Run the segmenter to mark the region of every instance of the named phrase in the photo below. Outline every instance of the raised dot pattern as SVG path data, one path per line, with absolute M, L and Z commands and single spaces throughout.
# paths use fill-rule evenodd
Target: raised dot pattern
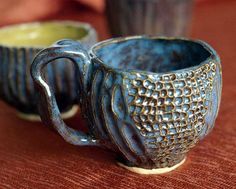
M 187 152 L 199 140 L 199 136 L 204 127 L 206 127 L 205 118 L 208 108 L 211 103 L 211 94 L 213 82 L 216 72 L 216 63 L 212 63 L 204 65 L 193 71 L 184 71 L 181 73 L 174 73 L 159 75 L 132 74 L 130 78 L 126 80 L 129 92 L 129 111 L 131 112 L 131 116 L 137 128 L 142 136 L 145 137 L 145 143 L 150 152 L 155 151 L 153 160 L 161 162 L 166 162 L 166 158 L 175 154 L 178 156 Z M 172 159 L 173 163 L 169 162 L 169 166 L 176 163 Z M 159 166 L 164 167 L 165 165 Z

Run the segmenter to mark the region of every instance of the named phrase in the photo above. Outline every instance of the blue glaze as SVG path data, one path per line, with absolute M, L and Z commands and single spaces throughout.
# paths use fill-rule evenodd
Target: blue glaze
M 1 77 L 0 88 L 0 98 L 6 102 L 10 105 L 14 107 L 19 111 L 26 114 L 38 114 L 37 101 L 37 92 L 35 91 L 32 79 L 29 73 L 31 62 L 36 54 L 40 51 L 40 49 L 30 48 L 12 48 L 4 46 L 0 46 L 1 51 L 0 58 L 0 69 L 2 73 L 0 76 Z M 68 60 L 60 60 L 55 62 L 55 64 L 48 65 L 45 70 L 47 80 L 50 86 L 52 87 L 56 94 L 60 109 L 63 112 L 68 111 L 77 101 L 77 97 L 74 91 L 78 90 L 75 84 L 72 88 L 67 87 L 75 78 L 74 69 L 73 64 L 70 64 Z M 67 96 L 67 98 L 64 97 Z
M 210 97 L 210 102 L 209 109 L 206 116 L 206 125 L 205 130 L 202 131 L 201 136 L 202 138 L 208 134 L 213 128 L 214 126 L 215 120 L 218 114 L 221 97 L 222 83 L 221 67 L 217 67 L 216 74 L 216 78 L 215 76 L 214 83 L 212 93 Z
M 124 69 L 128 70 L 131 69 L 136 69 L 161 73 L 181 69 L 188 67 L 197 65 L 207 58 L 209 54 L 200 44 L 189 41 L 176 40 L 172 41 L 161 39 L 151 41 L 147 39 L 143 39 L 137 40 L 133 39 L 128 41 L 108 44 L 102 48 L 97 50 L 95 49 L 97 57 L 101 59 L 104 63 L 115 68 Z
M 30 70 L 31 64 L 34 58 L 43 48 L 35 46 L 34 47 L 28 46 L 12 46 L 7 44 L 0 44 L 0 99 L 7 103 L 9 105 L 13 107 L 19 112 L 27 116 L 30 115 L 37 117 L 39 113 L 38 110 L 38 94 L 35 90 L 33 82 L 30 74 Z M 74 82 L 76 79 L 77 72 L 74 66 L 70 60 L 64 59 L 60 59 L 49 65 L 44 69 L 45 77 L 49 85 L 55 93 L 58 104 L 60 111 L 64 113 L 70 110 L 74 104 L 78 103 L 77 93 L 78 89 L 78 85 Z M 68 24 L 86 30 L 87 34 L 80 39 L 83 46 L 87 49 L 96 42 L 96 32 L 90 25 L 83 23 L 74 22 L 62 21 L 61 25 Z M 10 30 L 12 26 L 9 26 L 5 29 L 10 28 Z M 5 30 L 2 27 L 1 30 Z M 14 27 L 20 27 L 18 26 L 13 26 Z M 41 23 L 36 24 L 37 25 Z
M 221 91 L 221 68 L 218 56 L 210 46 L 200 41 L 195 41 L 184 39 L 173 39 L 138 36 L 136 37 L 112 39 L 95 45 L 90 51 L 90 55 L 76 42 L 68 40 L 62 40 L 50 48 L 43 50 L 36 58 L 32 65 L 31 71 L 34 82 L 41 95 L 41 117 L 45 123 L 53 126 L 67 142 L 77 145 L 102 145 L 116 152 L 120 161 L 128 165 L 151 169 L 156 168 L 171 167 L 182 161 L 188 151 L 213 128 L 219 106 Z M 41 75 L 43 67 L 56 58 L 66 58 L 72 60 L 78 69 L 77 79 L 79 88 L 78 96 L 82 113 L 88 122 L 89 134 L 82 133 L 66 126 L 62 120 L 51 88 L 42 80 Z

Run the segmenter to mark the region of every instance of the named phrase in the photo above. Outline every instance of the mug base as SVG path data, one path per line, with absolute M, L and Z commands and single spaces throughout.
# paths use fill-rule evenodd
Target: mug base
M 148 169 L 136 167 L 130 167 L 122 163 L 118 162 L 117 162 L 119 166 L 120 166 L 132 172 L 139 174 L 151 175 L 152 174 L 162 174 L 167 173 L 176 169 L 182 165 L 184 163 L 186 159 L 186 156 L 182 161 L 175 165 L 171 167 L 160 168 L 154 169 Z
M 17 116 L 22 119 L 25 120 L 35 122 L 40 122 L 41 120 L 40 116 L 36 114 L 30 114 L 21 112 L 17 112 Z M 80 111 L 80 109 L 78 105 L 74 105 L 73 107 L 72 105 L 72 108 L 65 112 L 61 113 L 62 118 L 64 119 L 68 119 L 72 117 L 79 111 Z

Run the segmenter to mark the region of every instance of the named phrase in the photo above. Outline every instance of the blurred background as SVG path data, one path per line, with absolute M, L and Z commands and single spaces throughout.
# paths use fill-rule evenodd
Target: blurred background
M 100 40 L 101 40 L 111 37 L 111 31 L 114 37 L 117 33 L 123 34 L 118 28 L 120 28 L 118 19 L 128 22 L 125 24 L 132 25 L 135 19 L 139 20 L 139 18 L 146 17 L 140 13 L 146 11 L 139 7 L 147 7 L 148 12 L 151 12 L 145 4 L 141 4 L 134 8 L 134 2 L 145 2 L 142 0 L 131 0 L 125 1 L 107 0 L 107 6 L 109 10 L 105 10 L 106 4 L 105 0 L 40 0 L 36 1 L 32 0 L 10 0 L 6 1 L 0 1 L 0 26 L 25 22 L 52 20 L 76 20 L 90 23 L 97 30 Z M 186 35 L 195 36 L 195 27 L 199 27 L 198 23 L 202 22 L 202 24 L 209 24 L 205 21 L 210 20 L 211 15 L 206 12 L 211 5 L 213 9 L 215 3 L 220 3 L 223 5 L 232 0 L 223 1 L 221 0 L 197 0 L 194 2 L 191 0 L 162 0 L 162 3 L 158 3 L 158 5 L 154 6 L 153 11 L 159 12 L 163 11 L 166 15 L 158 15 L 158 19 L 166 23 L 169 27 L 172 26 L 170 22 L 177 17 L 181 18 L 175 21 L 177 25 L 181 25 L 181 22 L 188 24 L 186 30 L 188 30 L 176 35 Z M 165 35 L 173 35 L 174 32 L 166 31 L 162 31 L 158 34 Z M 203 28 L 208 34 L 210 25 L 203 26 Z M 182 2 L 182 4 L 188 4 L 188 7 L 181 6 L 177 7 L 178 2 Z M 225 13 L 218 12 L 217 16 L 224 16 Z M 155 18 L 155 15 L 147 15 L 148 20 L 150 17 Z M 218 35 L 217 31 L 213 31 L 211 35 Z M 145 28 L 144 23 L 139 22 L 140 26 Z M 168 1 L 171 1 L 171 7 L 168 8 Z M 122 2 L 126 2 L 125 5 L 118 7 Z M 233 20 L 226 19 L 228 22 L 233 24 Z M 116 28 L 114 32 L 114 24 L 116 24 Z M 143 33 L 149 33 L 146 31 L 140 31 Z M 216 17 L 214 22 L 218 22 Z M 175 15 L 177 14 L 182 14 L 182 16 Z M 135 15 L 135 11 L 139 13 Z M 231 14 L 231 12 L 227 12 L 227 14 Z M 131 12 L 130 16 L 127 12 Z M 123 18 L 119 16 L 123 14 Z M 220 27 L 223 23 L 219 23 Z M 149 27 L 147 22 L 146 27 Z M 175 11 L 179 12 L 175 14 Z M 153 21 L 149 22 L 153 24 Z M 174 30 L 178 30 L 175 27 Z M 167 22 L 168 18 L 170 21 Z M 126 18 L 124 16 L 128 15 Z M 230 15 L 228 15 L 229 19 Z
M 10 24 L 16 24 L 26 22 L 38 21 L 55 20 L 74 20 L 88 22 L 92 24 L 99 32 L 101 40 L 107 37 L 106 35 L 107 31 L 105 26 L 106 24 L 103 15 L 105 4 L 104 0 L 52 0 L 54 1 L 48 0 L 8 0 L 6 1 L 0 1 L 0 26 L 4 26 Z

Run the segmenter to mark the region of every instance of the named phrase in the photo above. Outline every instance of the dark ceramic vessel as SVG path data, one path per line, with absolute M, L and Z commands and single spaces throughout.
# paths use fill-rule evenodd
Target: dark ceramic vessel
M 140 35 L 141 34 L 155 35 L 172 36 L 186 36 L 188 33 L 192 10 L 193 0 L 114 0 L 106 0 L 106 12 L 108 24 L 112 35 L 115 36 Z
M 221 66 L 219 58 L 215 51 L 204 42 L 177 38 L 160 38 L 140 36 L 113 39 L 96 44 L 88 54 L 77 42 L 66 40 L 60 41 L 55 45 L 40 52 L 32 64 L 31 73 L 36 86 L 40 94 L 41 118 L 45 123 L 54 127 L 67 142 L 77 145 L 102 145 L 116 152 L 122 165 L 135 172 L 148 173 L 158 173 L 167 172 L 182 164 L 188 151 L 201 139 L 205 137 L 213 127 L 218 111 L 221 95 Z M 88 122 L 89 134 L 82 133 L 66 126 L 62 120 L 54 97 L 54 93 L 42 77 L 42 70 L 51 61 L 62 57 L 73 60 L 78 69 L 77 81 L 79 88 L 80 107 L 84 116 Z
M 76 40 L 80 40 L 84 47 L 88 48 L 96 42 L 96 32 L 91 26 L 85 23 L 66 21 L 52 21 L 50 22 L 22 24 L 5 27 L 0 29 L 0 98 L 13 107 L 17 109 L 21 116 L 27 119 L 32 119 L 34 120 L 39 118 L 37 106 L 38 102 L 37 97 L 37 93 L 34 88 L 33 82 L 30 73 L 30 67 L 34 57 L 39 51 L 51 44 L 56 40 L 63 38 L 70 38 Z M 65 59 L 61 59 L 46 67 L 44 73 L 47 80 L 52 87 L 55 93 L 59 108 L 65 118 L 72 116 L 75 112 L 76 108 L 72 108 L 74 104 L 77 104 L 77 96 L 75 91 L 79 89 L 77 87 L 74 83 L 76 76 L 74 65 Z

